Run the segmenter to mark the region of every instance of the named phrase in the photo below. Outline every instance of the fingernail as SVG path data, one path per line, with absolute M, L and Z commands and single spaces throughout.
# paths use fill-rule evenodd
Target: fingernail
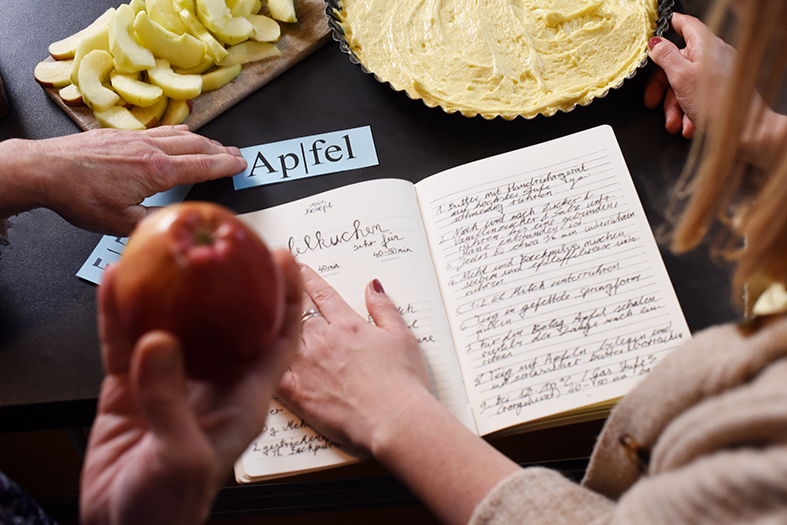
M 384 291 L 383 287 L 381 283 L 378 279 L 374 279 L 372 282 L 372 286 L 375 292 L 380 293 L 384 293 Z
M 648 42 L 648 49 L 651 50 L 663 40 L 659 37 L 652 37 Z
M 178 130 L 188 131 L 188 125 L 184 124 L 178 124 L 173 127 Z
M 239 148 L 232 146 L 227 147 L 227 148 L 230 154 L 234 155 L 235 156 L 240 157 L 242 156 L 240 151 Z

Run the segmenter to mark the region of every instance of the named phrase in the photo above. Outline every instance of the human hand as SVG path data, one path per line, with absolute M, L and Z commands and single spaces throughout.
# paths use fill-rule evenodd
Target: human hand
M 406 410 L 408 405 L 424 395 L 429 396 L 426 366 L 416 340 L 391 300 L 383 291 L 379 282 L 374 281 L 365 288 L 366 305 L 374 324 L 359 316 L 312 268 L 301 266 L 304 294 L 303 310 L 318 309 L 323 315 L 304 320 L 302 343 L 296 359 L 282 378 L 278 393 L 282 402 L 306 421 L 317 431 L 329 438 L 363 451 L 374 453 L 374 436 L 381 431 L 383 425 L 396 419 L 394 415 Z
M 685 40 L 686 46 L 681 49 L 667 39 L 655 37 L 648 42 L 649 56 L 659 68 L 651 75 L 646 84 L 644 102 L 647 107 L 653 109 L 663 100 L 665 119 L 665 127 L 670 134 L 681 132 L 687 138 L 692 138 L 697 128 L 704 129 L 713 116 L 714 109 L 720 105 L 736 54 L 735 49 L 713 34 L 709 28 L 696 18 L 674 12 L 671 23 L 672 30 Z
M 0 164 L 0 173 L 8 189 L 10 176 L 18 179 L 0 200 L 0 211 L 8 215 L 36 207 L 48 207 L 78 227 L 109 234 L 126 236 L 150 210 L 139 204 L 146 198 L 181 184 L 191 184 L 237 174 L 247 167 L 237 148 L 229 148 L 200 135 L 189 132 L 185 125 L 158 127 L 143 131 L 129 131 L 101 129 L 43 140 L 10 140 L 0 143 L 0 152 L 6 157 L 7 171 Z M 18 202 L 7 202 L 15 194 Z
M 502 480 L 518 470 L 519 466 L 472 432 L 450 413 L 428 390 L 428 373 L 416 340 L 394 304 L 384 292 L 379 282 L 373 280 L 365 289 L 366 306 L 374 324 L 359 316 L 314 270 L 304 266 L 301 271 L 304 290 L 304 312 L 316 307 L 322 315 L 304 320 L 302 342 L 296 359 L 282 377 L 278 393 L 281 401 L 324 436 L 370 454 L 398 478 L 445 523 L 467 523 L 476 505 Z
M 128 339 L 120 322 L 113 297 L 113 267 L 108 268 L 99 290 L 99 325 L 106 376 L 102 384 L 96 418 L 91 430 L 83 473 L 80 507 L 82 522 L 88 524 L 196 524 L 206 521 L 213 500 L 236 460 L 248 445 L 262 430 L 269 403 L 280 376 L 296 352 L 300 339 L 302 301 L 299 268 L 287 250 L 277 250 L 273 253 L 285 276 L 286 306 L 284 323 L 278 338 L 270 347 L 262 349 L 258 361 L 239 379 L 224 383 L 189 380 L 185 375 L 182 350 L 177 339 L 165 331 L 150 332 L 135 342 Z

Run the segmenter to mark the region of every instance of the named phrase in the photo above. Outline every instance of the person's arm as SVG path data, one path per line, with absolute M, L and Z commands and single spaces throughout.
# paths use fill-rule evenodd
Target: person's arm
M 707 130 L 720 104 L 737 54 L 735 49 L 723 41 L 698 19 L 675 12 L 671 22 L 671 29 L 685 41 L 685 47 L 680 48 L 665 38 L 655 37 L 649 41 L 649 58 L 659 67 L 648 80 L 645 90 L 644 104 L 651 109 L 655 108 L 663 101 L 666 131 L 675 134 L 681 132 L 686 138 L 693 138 L 697 130 Z M 769 162 L 774 151 L 781 147 L 787 132 L 787 116 L 776 113 L 766 105 L 762 98 L 756 95 L 754 100 L 750 102 L 753 121 L 748 123 L 740 145 L 739 158 L 763 166 Z
M 443 523 L 466 524 L 477 506 L 498 483 L 520 470 L 519 466 L 469 430 L 456 419 L 427 391 L 411 392 L 406 400 L 399 400 L 400 407 L 380 408 L 381 418 L 367 446 L 375 458 L 407 486 Z M 390 396 L 396 401 L 399 396 Z
M 366 287 L 366 304 L 374 324 L 368 322 L 355 313 L 333 289 L 311 269 L 303 266 L 301 274 L 306 293 L 303 311 L 316 307 L 323 315 L 307 319 L 303 327 L 303 341 L 297 359 L 283 376 L 279 391 L 281 400 L 323 435 L 369 452 L 401 480 L 445 523 L 467 523 L 476 505 L 502 480 L 521 468 L 466 428 L 443 407 L 428 391 L 425 365 L 416 341 L 399 313 L 377 281 Z
M 44 140 L 9 139 L 0 143 L 0 219 L 34 208 L 43 207 L 51 209 L 76 226 L 109 234 L 128 235 L 138 221 L 148 213 L 148 209 L 140 205 L 145 198 L 178 185 L 195 183 L 237 174 L 247 167 L 237 148 L 224 146 L 203 136 L 189 132 L 186 126 L 166 126 L 143 131 L 126 131 L 102 129 Z

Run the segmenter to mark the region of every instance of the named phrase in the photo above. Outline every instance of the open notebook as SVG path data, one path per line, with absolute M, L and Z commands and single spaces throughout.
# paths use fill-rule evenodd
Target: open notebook
M 526 430 L 604 417 L 613 404 L 690 334 L 612 129 L 602 126 L 556 140 L 467 164 L 426 178 L 415 185 L 405 180 L 386 179 L 361 182 L 291 203 L 241 216 L 273 247 L 288 247 L 299 261 L 317 270 L 365 319 L 364 288 L 371 279 L 379 279 L 417 337 L 431 375 L 431 392 L 460 420 L 479 435 Z M 236 478 L 241 483 L 344 464 L 357 458 L 316 433 L 274 400 L 264 430 L 236 463 Z

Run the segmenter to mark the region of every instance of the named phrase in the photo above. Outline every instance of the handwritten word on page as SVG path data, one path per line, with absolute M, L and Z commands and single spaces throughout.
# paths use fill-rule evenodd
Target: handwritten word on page
M 473 408 L 481 434 L 521 421 L 523 415 L 532 420 L 562 411 L 624 394 L 672 349 L 690 336 L 638 197 L 611 129 L 605 126 L 572 136 L 570 149 L 561 139 L 541 145 L 527 158 L 508 153 L 485 161 L 481 169 L 496 176 L 478 177 L 478 165 L 469 164 L 440 175 L 450 177 L 452 186 L 447 192 L 444 178 L 430 177 L 417 185 L 433 256 Z

